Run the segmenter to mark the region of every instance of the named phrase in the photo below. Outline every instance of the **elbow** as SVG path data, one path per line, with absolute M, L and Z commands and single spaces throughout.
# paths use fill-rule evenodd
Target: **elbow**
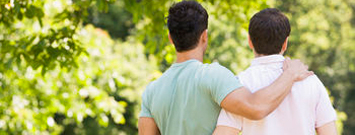
M 260 120 L 264 118 L 265 116 L 263 114 L 257 113 L 255 114 L 254 114 L 248 118 L 251 120 Z
M 266 117 L 267 116 L 261 113 L 258 113 L 254 115 L 251 119 L 252 120 L 260 120 Z
M 267 109 L 263 109 L 259 107 L 259 108 L 254 109 L 253 112 L 250 113 L 252 114 L 249 119 L 252 120 L 259 120 L 264 119 L 267 115 L 268 117 L 269 111 Z

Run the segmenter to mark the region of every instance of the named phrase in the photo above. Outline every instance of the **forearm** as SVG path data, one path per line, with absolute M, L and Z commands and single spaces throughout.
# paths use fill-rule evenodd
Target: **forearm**
M 289 92 L 292 86 L 293 82 L 293 78 L 289 73 L 285 72 L 275 81 L 270 85 L 252 94 L 247 88 L 243 87 L 236 90 L 231 93 L 222 101 L 221 106 L 223 108 L 230 112 L 253 120 L 257 120 L 261 119 L 265 117 L 275 109 L 279 105 Z
M 317 134 L 320 135 L 337 135 L 337 131 L 335 121 L 331 121 L 333 122 L 330 122 L 320 127 L 316 128 Z
M 251 108 L 255 108 L 251 110 L 255 110 L 260 113 L 262 113 L 260 115 L 262 118 L 266 116 L 278 107 L 279 105 L 288 94 L 291 90 L 292 86 L 294 82 L 294 78 L 293 78 L 292 74 L 288 73 L 289 72 L 284 72 L 283 74 L 270 85 L 250 95 L 251 96 L 247 99 L 249 103 Z

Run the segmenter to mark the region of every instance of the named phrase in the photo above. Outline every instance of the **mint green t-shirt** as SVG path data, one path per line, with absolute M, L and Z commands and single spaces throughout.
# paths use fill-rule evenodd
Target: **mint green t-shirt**
M 147 87 L 142 96 L 142 103 L 140 117 L 152 117 L 155 121 L 162 135 L 208 135 L 212 134 L 215 128 L 218 116 L 221 109 L 220 104 L 227 95 L 234 90 L 242 86 L 238 79 L 234 75 L 231 71 L 217 63 L 208 64 L 204 64 L 199 61 L 192 59 L 194 60 L 189 60 L 182 63 L 175 63 L 158 79 L 150 83 Z

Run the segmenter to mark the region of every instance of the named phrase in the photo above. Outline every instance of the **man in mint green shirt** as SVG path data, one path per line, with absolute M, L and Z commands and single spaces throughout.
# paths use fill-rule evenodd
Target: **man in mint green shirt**
M 148 85 L 146 90 L 143 95 L 143 99 L 141 116 L 154 118 L 162 134 L 193 135 L 194 133 L 207 134 L 212 134 L 211 129 L 216 126 L 217 117 L 220 111 L 220 103 L 230 92 L 242 86 L 232 73 L 227 69 L 216 63 L 210 64 L 204 64 L 194 58 L 181 63 L 175 63 L 157 80 Z
M 183 1 L 172 6 L 169 10 L 168 22 L 169 34 L 169 39 L 174 45 L 177 52 L 177 61 L 158 79 L 148 85 L 142 96 L 142 104 L 138 127 L 140 135 L 156 135 L 160 134 L 167 135 L 207 135 L 213 133 L 221 107 L 230 112 L 255 120 L 264 118 L 277 107 L 289 92 L 294 82 L 303 79 L 313 73 L 306 70 L 308 68 L 298 60 L 286 60 L 284 72 L 275 82 L 253 94 L 242 85 L 232 72 L 217 63 L 207 64 L 202 63 L 204 53 L 207 47 L 207 29 L 208 15 L 205 9 L 199 3 L 192 1 Z

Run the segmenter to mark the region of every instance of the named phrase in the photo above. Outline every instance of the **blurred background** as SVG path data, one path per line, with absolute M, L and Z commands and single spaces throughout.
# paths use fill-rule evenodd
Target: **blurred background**
M 173 46 L 168 42 L 166 20 L 168 9 L 176 0 L 36 0 L 0 0 L 0 134 L 61 134 L 65 135 L 76 134 L 108 134 L 131 135 L 137 134 L 137 119 L 140 108 L 140 96 L 149 82 L 159 77 L 175 60 L 175 51 Z M 319 77 L 327 88 L 338 114 L 337 124 L 339 132 L 345 135 L 355 135 L 355 0 L 204 0 L 199 0 L 209 13 L 209 49 L 206 53 L 204 63 L 218 62 L 237 74 L 248 67 L 253 55 L 247 44 L 248 22 L 252 15 L 262 9 L 269 7 L 274 7 L 279 9 L 287 15 L 291 22 L 292 30 L 286 55 L 292 58 L 298 58 L 307 64 Z

